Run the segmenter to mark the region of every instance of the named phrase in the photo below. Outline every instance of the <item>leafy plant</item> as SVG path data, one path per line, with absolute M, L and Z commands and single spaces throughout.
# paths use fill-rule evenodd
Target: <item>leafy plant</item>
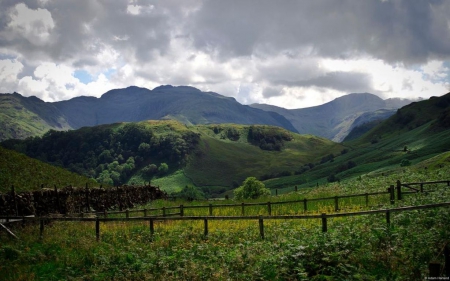
M 262 196 L 268 196 L 271 194 L 269 189 L 265 188 L 265 185 L 254 177 L 248 177 L 243 183 L 243 185 L 234 190 L 234 195 L 236 200 L 249 199 L 256 199 Z

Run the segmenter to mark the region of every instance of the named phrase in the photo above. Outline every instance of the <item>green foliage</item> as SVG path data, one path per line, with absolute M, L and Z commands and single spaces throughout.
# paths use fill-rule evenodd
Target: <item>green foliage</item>
M 189 201 L 204 199 L 205 199 L 205 196 L 203 192 L 197 188 L 193 186 L 189 185 L 186 185 L 179 193 L 175 194 L 176 197 Z
M 158 174 L 162 176 L 163 175 L 167 174 L 168 170 L 169 170 L 169 166 L 165 163 L 161 163 L 159 167 L 158 168 Z
M 234 190 L 234 196 L 236 200 L 249 199 L 256 199 L 262 196 L 268 196 L 271 194 L 269 189 L 265 188 L 265 185 L 254 177 L 248 177 L 243 183 L 243 185 Z
M 411 164 L 411 162 L 407 159 L 403 159 L 400 164 L 401 167 L 410 166 Z
M 173 121 L 162 121 L 153 126 L 145 122 L 137 123 L 125 123 L 82 128 L 78 130 L 63 132 L 50 130 L 41 137 L 30 138 L 25 140 L 9 140 L 1 144 L 11 149 L 20 149 L 29 156 L 56 165 L 61 166 L 72 171 L 86 176 L 95 178 L 102 183 L 118 185 L 127 182 L 134 173 L 144 168 L 143 174 L 150 178 L 156 171 L 151 167 L 146 167 L 145 164 L 151 162 L 165 162 L 170 163 L 172 167 L 177 168 L 182 167 L 186 163 L 189 153 L 194 150 L 199 140 L 199 136 L 193 132 L 172 127 Z M 159 175 L 165 175 L 168 171 L 168 164 L 163 164 L 158 170 Z M 167 127 L 164 131 L 160 131 L 160 125 Z
M 141 171 L 146 177 L 150 177 L 150 178 L 155 175 L 158 171 L 158 167 L 154 164 L 150 164 L 141 169 Z
M 291 134 L 285 130 L 275 127 L 263 126 L 259 126 L 253 125 L 249 127 L 248 136 L 248 142 L 258 146 L 262 149 L 271 151 L 275 150 L 276 151 L 280 151 L 284 145 L 284 141 L 291 141 L 293 138 Z

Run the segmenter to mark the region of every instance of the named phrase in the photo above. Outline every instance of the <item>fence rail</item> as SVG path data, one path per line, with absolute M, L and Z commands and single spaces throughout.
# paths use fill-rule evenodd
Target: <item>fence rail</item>
M 188 209 L 209 209 L 209 215 L 213 216 L 213 210 L 218 208 L 241 207 L 241 214 L 244 215 L 246 207 L 261 206 L 267 206 L 267 211 L 268 215 L 272 215 L 272 206 L 277 205 L 289 204 L 302 203 L 304 212 L 308 211 L 308 203 L 321 201 L 334 200 L 334 208 L 336 212 L 340 210 L 339 200 L 341 199 L 363 197 L 365 198 L 365 205 L 369 206 L 369 196 L 389 195 L 387 194 L 393 195 L 394 189 L 389 188 L 388 191 L 345 195 L 319 198 L 305 198 L 297 200 L 279 201 L 273 202 L 269 201 L 265 202 L 249 203 L 219 204 L 197 205 L 185 206 L 185 205 L 157 208 L 149 208 L 119 211 L 84 213 L 83 215 L 103 215 L 104 217 L 110 214 L 125 214 L 128 218 L 130 213 L 143 213 L 143 217 L 147 217 L 148 212 L 160 212 L 162 217 L 169 215 L 168 210 L 179 210 L 178 214 L 184 217 L 184 211 Z M 81 216 L 82 214 L 77 214 Z
M 365 197 L 365 205 L 369 207 L 369 200 L 370 196 L 389 195 L 391 204 L 394 204 L 396 199 L 401 200 L 403 199 L 403 195 L 421 192 L 425 192 L 423 188 L 424 185 L 436 184 L 442 184 L 444 183 L 450 186 L 450 180 L 444 180 L 442 181 L 416 182 L 410 183 L 402 183 L 398 180 L 396 186 L 392 185 L 386 191 L 344 195 L 318 198 L 305 198 L 297 200 L 292 200 L 273 202 L 269 201 L 267 202 L 245 203 L 223 204 L 192 205 L 184 206 L 185 205 L 157 208 L 151 208 L 117 211 L 86 213 L 87 214 L 103 215 L 105 217 L 110 214 L 126 214 L 127 218 L 132 213 L 143 213 L 143 217 L 147 217 L 148 212 L 160 212 L 162 217 L 174 215 L 166 212 L 169 210 L 179 210 L 178 214 L 184 217 L 184 211 L 188 209 L 209 209 L 209 216 L 213 216 L 213 210 L 217 208 L 241 207 L 241 214 L 245 216 L 245 208 L 255 206 L 267 206 L 267 211 L 268 215 L 272 215 L 272 206 L 277 205 L 300 203 L 303 203 L 303 210 L 304 212 L 308 211 L 308 203 L 321 201 L 334 200 L 334 209 L 337 213 L 340 209 L 339 199 Z M 420 185 L 420 189 L 413 188 L 411 185 Z M 403 191 L 402 187 L 408 188 L 408 191 Z
M 332 218 L 343 217 L 362 216 L 366 215 L 385 214 L 386 224 L 391 225 L 391 213 L 445 207 L 450 207 L 450 202 L 444 202 L 442 203 L 429 204 L 423 205 L 402 207 L 387 209 L 373 210 L 354 212 L 328 214 L 324 213 L 316 215 L 285 215 L 265 216 L 261 215 L 257 216 L 205 216 L 165 217 L 153 216 L 143 217 L 113 218 L 104 218 L 98 217 L 92 218 L 70 217 L 8 217 L 8 219 L 20 219 L 24 221 L 40 222 L 40 238 L 43 238 L 45 222 L 56 221 L 94 222 L 95 223 L 97 241 L 100 239 L 100 222 L 118 222 L 147 221 L 149 222 L 150 230 L 151 234 L 154 234 L 154 221 L 193 221 L 204 220 L 204 234 L 208 236 L 208 221 L 221 220 L 257 220 L 259 225 L 260 235 L 263 240 L 264 238 L 264 220 L 289 220 L 302 219 L 306 220 L 311 219 L 320 219 L 322 223 L 322 232 L 328 232 L 328 219 Z M 7 217 L 0 217 L 1 219 Z

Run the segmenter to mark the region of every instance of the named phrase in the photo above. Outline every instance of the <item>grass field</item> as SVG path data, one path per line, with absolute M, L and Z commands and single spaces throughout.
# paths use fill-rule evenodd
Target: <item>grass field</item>
M 101 238 L 98 243 L 95 239 L 95 227 L 93 223 L 66 222 L 56 222 L 46 225 L 43 240 L 39 240 L 39 225 L 16 226 L 11 229 L 19 236 L 19 240 L 12 239 L 4 232 L 0 232 L 0 275 L 5 280 L 327 280 L 424 280 L 428 273 L 428 262 L 443 262 L 442 248 L 450 242 L 450 208 L 435 209 L 395 213 L 391 214 L 391 225 L 387 226 L 384 214 L 330 219 L 327 233 L 321 232 L 321 220 L 299 220 L 265 221 L 265 240 L 260 239 L 257 221 L 210 221 L 208 237 L 203 236 L 203 221 L 163 222 L 155 223 L 155 235 L 150 235 L 148 223 L 133 222 L 101 223 Z M 381 191 L 398 180 L 404 182 L 427 181 L 448 179 L 450 169 L 448 152 L 410 167 L 400 169 L 386 170 L 384 175 L 375 174 L 336 183 L 331 183 L 312 189 L 305 188 L 298 192 L 246 202 L 257 202 L 326 197 L 336 195 Z M 371 209 L 424 204 L 450 201 L 450 189 L 445 185 L 426 187 L 437 191 L 427 194 L 408 195 L 401 201 L 392 206 L 382 197 L 371 201 Z M 202 202 L 156 201 L 147 207 L 157 207 L 184 204 L 202 204 Z M 328 206 L 317 206 L 310 210 L 309 215 L 332 211 Z M 348 202 L 346 211 L 361 211 L 361 202 Z M 302 212 L 300 205 L 285 206 L 296 213 Z M 230 208 L 216 214 L 233 215 L 236 210 Z M 289 209 L 282 210 L 274 208 L 274 212 L 289 212 Z M 193 209 L 191 215 L 201 213 Z M 210 202 L 215 205 L 224 202 Z

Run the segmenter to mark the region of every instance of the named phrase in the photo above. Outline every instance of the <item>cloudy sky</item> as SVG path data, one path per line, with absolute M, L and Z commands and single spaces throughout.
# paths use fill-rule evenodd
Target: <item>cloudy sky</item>
M 421 98 L 442 95 L 450 91 L 450 1 L 440 0 L 296 0 L 273 1 L 269 0 L 166 0 L 162 1 L 106 0 L 0 0 L 0 93 L 18 92 L 26 96 L 35 95 L 46 101 L 59 101 L 82 95 L 100 96 L 108 90 L 135 85 L 151 89 L 160 85 L 190 85 L 200 89 L 234 97 L 241 103 L 266 103 L 289 108 L 298 108 L 318 105 L 349 93 L 368 92 L 382 97 Z

